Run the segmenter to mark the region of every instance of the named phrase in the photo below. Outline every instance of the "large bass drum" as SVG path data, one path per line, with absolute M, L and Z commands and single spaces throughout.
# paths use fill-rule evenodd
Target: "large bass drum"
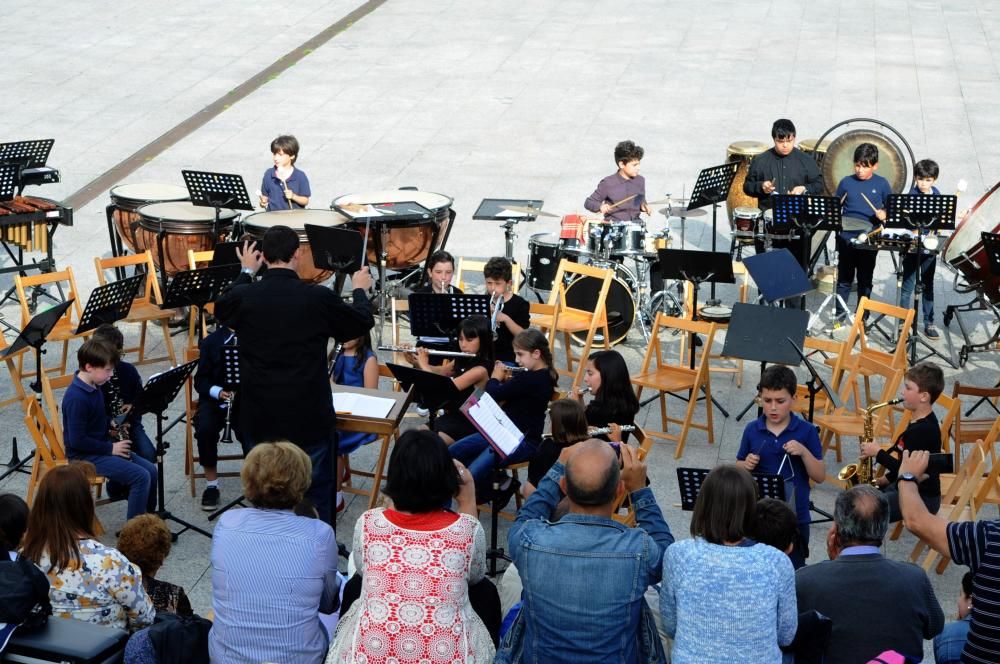
M 137 211 L 140 207 L 154 203 L 165 202 L 180 202 L 189 200 L 189 193 L 185 187 L 174 185 L 154 183 L 137 183 L 133 184 L 120 184 L 110 190 L 111 202 L 107 209 L 113 220 L 116 232 L 129 250 L 136 252 L 136 236 L 140 218 Z
M 333 200 L 330 207 L 350 217 L 358 217 L 348 223 L 364 235 L 366 226 L 360 209 L 381 204 L 414 202 L 430 212 L 421 218 L 402 221 L 394 220 L 390 213 L 375 217 L 385 230 L 386 246 L 382 247 L 383 237 L 373 232 L 368 239 L 367 248 L 368 261 L 374 265 L 378 264 L 379 251 L 386 253 L 385 268 L 399 270 L 416 267 L 425 261 L 432 252 L 444 247 L 454 215 L 451 209 L 453 199 L 443 194 L 413 190 L 387 190 L 343 195 Z
M 135 251 L 139 253 L 150 249 L 155 266 L 164 270 L 171 277 L 178 272 L 189 269 L 188 250 L 205 251 L 213 249 L 217 242 L 223 241 L 230 232 L 239 215 L 235 210 L 221 209 L 219 227 L 215 229 L 215 209 L 186 202 L 165 202 L 146 205 L 138 208 L 139 223 L 135 235 Z M 158 238 L 160 232 L 164 232 L 162 266 Z
M 605 304 L 611 344 L 616 345 L 626 339 L 635 317 L 636 305 L 633 293 L 637 292 L 635 279 L 625 266 L 615 265 L 615 276 L 610 285 Z M 587 276 L 582 276 L 575 279 L 566 287 L 565 295 L 567 307 L 591 312 L 596 311 L 598 298 L 601 288 L 601 279 Z M 582 345 L 586 342 L 587 331 L 572 334 L 574 341 Z M 603 329 L 598 329 L 594 339 L 594 344 L 603 343 Z
M 991 274 L 989 259 L 982 240 L 982 232 L 1000 233 L 1000 182 L 998 182 L 974 205 L 969 215 L 958 226 L 944 246 L 942 255 L 947 265 L 966 281 L 968 287 L 962 292 L 980 291 L 993 302 L 1000 302 L 1000 275 Z
M 296 209 L 294 210 L 262 212 L 249 215 L 244 222 L 247 233 L 256 240 L 261 240 L 268 229 L 274 226 L 283 225 L 293 229 L 299 237 L 301 251 L 297 271 L 299 278 L 305 281 L 317 284 L 325 282 L 331 276 L 332 272 L 315 268 L 313 255 L 305 229 L 306 224 L 318 226 L 331 227 L 347 223 L 348 219 L 336 211 L 317 209 Z

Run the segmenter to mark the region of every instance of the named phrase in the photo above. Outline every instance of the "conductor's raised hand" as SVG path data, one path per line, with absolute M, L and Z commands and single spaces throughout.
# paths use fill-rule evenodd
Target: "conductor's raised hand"
M 619 445 L 622 466 L 621 473 L 621 479 L 626 489 L 630 493 L 646 487 L 647 467 L 645 461 L 639 458 L 638 452 L 628 445 L 623 443 Z
M 361 289 L 367 291 L 371 289 L 373 285 L 372 277 L 367 266 L 366 266 L 351 275 L 352 289 Z
M 243 268 L 251 270 L 255 275 L 263 263 L 263 257 L 261 252 L 257 247 L 257 243 L 250 240 L 244 240 L 242 247 L 236 247 L 236 253 Z

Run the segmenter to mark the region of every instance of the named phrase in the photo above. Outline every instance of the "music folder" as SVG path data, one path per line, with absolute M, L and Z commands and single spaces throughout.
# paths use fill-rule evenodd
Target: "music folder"
M 523 441 L 525 436 L 517 427 L 489 394 L 482 391 L 478 391 L 469 397 L 460 409 L 498 454 L 501 459 L 505 459 L 517 449 Z

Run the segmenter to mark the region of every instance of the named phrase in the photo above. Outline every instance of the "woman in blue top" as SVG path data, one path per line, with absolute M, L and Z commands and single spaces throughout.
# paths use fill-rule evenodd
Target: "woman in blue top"
M 372 350 L 370 332 L 365 335 L 344 343 L 334 362 L 332 373 L 332 381 L 339 385 L 374 389 L 378 387 L 379 374 L 377 358 Z M 338 473 L 337 512 L 341 512 L 345 505 L 341 490 L 343 482 L 350 471 L 348 456 L 362 446 L 376 440 L 376 435 L 360 432 L 338 431 L 338 454 L 337 467 Z

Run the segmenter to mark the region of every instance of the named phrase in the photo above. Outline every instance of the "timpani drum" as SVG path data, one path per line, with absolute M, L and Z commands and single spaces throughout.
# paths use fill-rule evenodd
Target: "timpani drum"
M 1000 182 L 998 182 L 974 205 L 969 214 L 959 225 L 944 245 L 942 255 L 947 265 L 967 282 L 970 290 L 979 290 L 993 302 L 1000 302 L 1000 276 L 991 273 L 989 258 L 982 240 L 982 232 L 1000 233 Z
M 139 223 L 139 216 L 137 211 L 140 207 L 154 203 L 189 201 L 189 193 L 185 187 L 174 185 L 154 183 L 119 184 L 110 190 L 111 203 L 110 208 L 116 232 L 129 250 L 136 252 L 136 234 Z
M 135 233 L 135 252 L 140 253 L 150 249 L 154 263 L 170 277 L 189 268 L 187 251 L 205 251 L 213 249 L 217 242 L 225 241 L 239 215 L 235 210 L 221 209 L 219 227 L 215 229 L 215 208 L 195 205 L 189 202 L 164 202 L 144 205 L 137 209 L 139 220 Z M 157 236 L 164 232 L 162 265 Z
M 744 194 L 743 186 L 747 176 L 750 163 L 754 157 L 766 151 L 770 146 L 765 143 L 757 141 L 738 141 L 729 145 L 727 149 L 726 162 L 739 161 L 740 165 L 734 178 L 727 197 L 727 213 L 731 228 L 734 229 L 734 210 L 739 207 L 757 207 L 758 203 L 757 198 Z
M 293 209 L 295 210 L 260 212 L 249 215 L 243 223 L 247 233 L 256 240 L 261 240 L 268 229 L 280 225 L 287 226 L 296 232 L 299 238 L 301 251 L 297 268 L 298 275 L 301 280 L 316 284 L 323 283 L 332 276 L 332 272 L 316 268 L 305 228 L 305 224 L 328 227 L 339 226 L 347 223 L 350 219 L 334 210 L 310 209 Z
M 382 238 L 374 235 L 368 238 L 367 249 L 368 261 L 375 266 L 379 263 L 379 247 L 386 254 L 385 268 L 399 270 L 416 267 L 426 260 L 433 251 L 443 248 L 453 216 L 451 209 L 453 199 L 442 194 L 413 190 L 386 190 L 339 196 L 331 202 L 331 209 L 350 211 L 352 207 L 375 206 L 380 204 L 414 202 L 428 210 L 430 214 L 423 218 L 401 221 L 393 220 L 391 215 L 379 215 L 378 220 L 382 225 L 386 236 L 385 247 L 381 247 Z M 347 223 L 364 235 L 366 226 L 364 219 L 353 219 Z

